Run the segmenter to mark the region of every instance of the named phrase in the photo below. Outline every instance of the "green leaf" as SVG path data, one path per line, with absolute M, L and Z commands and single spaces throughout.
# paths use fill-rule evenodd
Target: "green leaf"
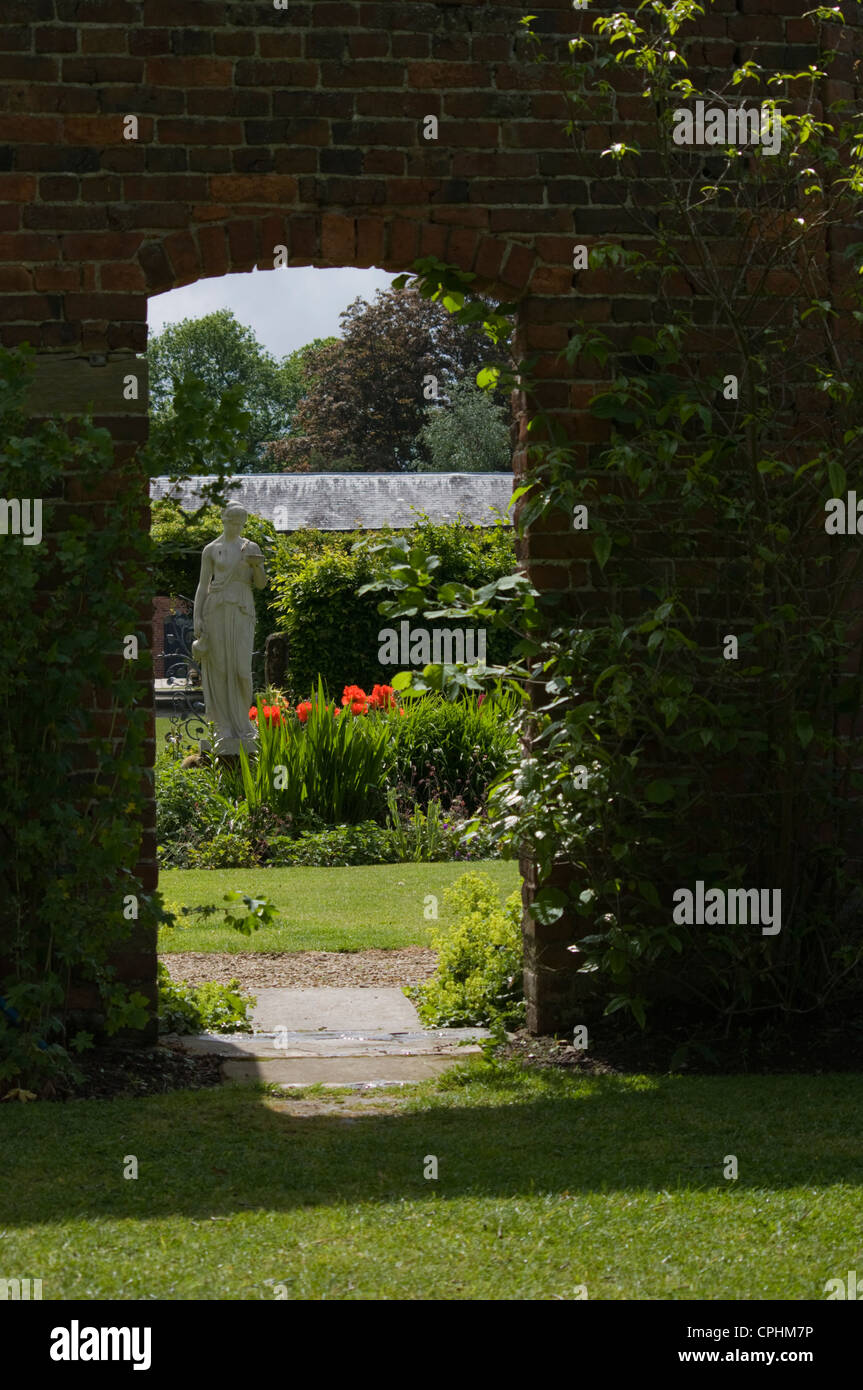
M 564 890 L 551 885 L 541 888 L 532 903 L 530 911 L 532 916 L 542 925 L 550 925 L 556 921 L 562 916 L 568 901 L 568 897 Z
M 838 497 L 844 494 L 846 490 L 846 473 L 844 467 L 836 460 L 831 460 L 828 464 L 828 478 L 833 496 Z
M 485 367 L 479 371 L 476 379 L 476 383 L 481 389 L 488 390 L 492 390 L 497 386 L 500 376 L 500 369 L 497 367 Z
M 603 570 L 610 556 L 612 548 L 612 540 L 607 534 L 601 533 L 594 537 L 593 544 L 594 555 L 601 571 Z
M 654 804 L 663 804 L 675 797 L 675 787 L 670 781 L 663 779 L 656 779 L 648 784 L 645 790 L 645 794 L 648 801 Z
M 795 714 L 795 727 L 798 739 L 802 747 L 806 748 L 812 740 L 814 736 L 814 729 L 809 714 L 801 711 Z

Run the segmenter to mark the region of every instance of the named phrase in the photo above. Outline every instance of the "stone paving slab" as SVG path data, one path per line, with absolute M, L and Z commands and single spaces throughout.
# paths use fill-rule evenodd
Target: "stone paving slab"
M 215 1054 L 233 1060 L 276 1060 L 291 1057 L 318 1056 L 322 1057 L 411 1055 L 431 1055 L 453 1052 L 462 1054 L 468 1050 L 476 1051 L 478 1043 L 490 1034 L 485 1029 L 451 1029 L 396 1033 L 354 1031 L 311 1033 L 297 1031 L 281 1035 L 272 1034 L 236 1035 L 203 1034 L 182 1036 L 178 1039 L 186 1052 Z
M 213 1053 L 222 1058 L 221 1069 L 225 1081 L 264 1081 L 289 1088 L 317 1083 L 363 1085 L 419 1081 L 435 1076 L 455 1064 L 481 1052 L 480 1042 L 490 1035 L 487 1029 L 422 1029 L 416 1009 L 398 988 L 345 988 L 319 987 L 307 989 L 277 988 L 258 990 L 257 1005 L 251 1016 L 255 1031 L 251 1034 L 205 1034 L 181 1037 L 177 1040 L 187 1053 Z
M 368 1056 L 290 1058 L 276 1061 L 263 1059 L 225 1060 L 221 1066 L 225 1081 L 279 1083 L 287 1087 L 307 1085 L 323 1082 L 335 1085 L 376 1082 L 383 1085 L 400 1081 L 421 1081 L 438 1075 L 464 1058 L 467 1048 L 459 1052 L 436 1055 L 391 1056 L 384 1061 Z M 471 1048 L 470 1052 L 478 1052 L 479 1048 Z
M 280 987 L 255 990 L 257 1002 L 250 1014 L 253 1029 L 270 1034 L 278 1028 L 286 1028 L 290 1031 L 335 1031 L 348 1020 L 352 1029 L 371 1029 L 391 1032 L 421 1029 L 421 1024 L 416 1008 L 399 987 L 317 987 L 302 989 Z

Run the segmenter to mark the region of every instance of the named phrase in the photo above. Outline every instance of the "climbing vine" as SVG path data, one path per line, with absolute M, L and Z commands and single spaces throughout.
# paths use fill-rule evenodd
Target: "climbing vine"
M 531 909 L 539 922 L 569 921 L 581 976 L 608 1013 L 624 1008 L 643 1024 L 650 1006 L 670 997 L 690 1017 L 692 1041 L 724 1035 L 741 1015 L 789 1018 L 857 997 L 863 949 L 859 889 L 845 857 L 856 826 L 860 744 L 849 731 L 862 699 L 859 648 L 852 639 L 862 566 L 858 546 L 825 529 L 825 516 L 844 512 L 847 480 L 856 476 L 863 446 L 862 247 L 840 234 L 859 221 L 863 191 L 863 121 L 858 114 L 819 118 L 819 92 L 834 57 L 823 25 L 836 11 L 812 13 L 820 60 L 803 73 L 763 71 L 750 62 L 730 74 L 727 94 L 701 91 L 686 68 L 687 28 L 704 10 L 688 1 L 596 18 L 592 38 L 573 41 L 573 63 L 557 73 L 571 102 L 573 146 L 584 151 L 588 124 L 614 119 L 614 71 L 636 78 L 649 127 L 642 150 L 619 141 L 605 150 L 637 247 L 623 237 L 582 247 L 583 269 L 612 269 L 623 292 L 655 296 L 654 328 L 639 334 L 577 322 L 562 358 L 572 374 L 595 383 L 590 413 L 607 424 L 606 442 L 579 450 L 559 420 L 544 411 L 530 361 L 513 362 L 498 307 L 471 297 L 471 277 L 427 259 L 414 267 L 422 292 L 442 299 L 453 312 L 483 318 L 502 349 L 499 376 L 526 394 L 531 414 L 527 476 L 517 492 L 519 533 L 590 523 L 570 545 L 586 562 L 603 607 L 579 606 L 578 592 L 536 591 L 523 576 L 479 590 L 435 585 L 433 562 L 405 546 L 391 550 L 389 618 L 414 611 L 517 626 L 523 634 L 519 665 L 469 674 L 472 682 L 517 686 L 526 696 L 521 725 L 526 753 L 497 786 L 493 806 L 495 832 L 535 864 L 542 886 Z M 781 124 L 782 148 L 774 155 L 728 147 L 693 153 L 674 144 L 674 109 L 701 99 L 727 108 L 737 88 L 763 100 Z M 781 892 L 781 930 L 681 919 L 674 893 L 700 884 L 719 890 L 762 888 Z M 449 688 L 466 673 L 431 667 L 399 678 L 403 686 Z
M 151 548 L 140 478 L 154 461 L 145 456 L 124 471 L 117 467 L 111 435 L 85 418 L 28 420 L 26 404 L 32 378 L 32 349 L 0 350 L 0 497 L 41 506 L 40 535 L 3 534 L 2 602 L 0 606 L 0 887 L 0 1091 L 44 1093 L 58 1071 L 75 1072 L 74 1057 L 92 1046 L 97 1032 L 109 1035 L 147 1025 L 149 1000 L 119 982 L 112 958 L 139 931 L 166 919 L 158 894 L 146 895 L 134 873 L 141 851 L 143 813 L 149 789 L 143 772 L 150 715 L 141 687 L 153 668 L 140 625 L 152 599 Z M 174 456 L 159 461 L 180 476 L 197 465 L 190 441 L 208 439 L 222 463 L 209 496 L 220 501 L 244 418 L 231 392 L 210 406 L 192 382 L 177 384 Z M 100 1001 L 98 1009 L 74 1007 L 76 992 L 89 986 Z M 110 476 L 113 480 L 111 501 L 96 507 L 93 503 Z M 82 505 L 70 505 L 66 495 L 71 485 Z

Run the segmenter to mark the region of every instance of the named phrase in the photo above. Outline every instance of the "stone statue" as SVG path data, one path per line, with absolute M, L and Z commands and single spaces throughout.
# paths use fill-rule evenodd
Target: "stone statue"
M 249 717 L 253 694 L 251 670 L 255 628 L 255 611 L 252 588 L 262 589 L 268 583 L 260 547 L 240 535 L 249 513 L 239 504 L 230 504 L 222 511 L 223 533 L 203 548 L 200 578 L 194 601 L 194 635 L 192 654 L 201 667 L 206 717 L 216 725 L 216 755 L 237 755 L 241 747 L 253 753 L 258 734 Z

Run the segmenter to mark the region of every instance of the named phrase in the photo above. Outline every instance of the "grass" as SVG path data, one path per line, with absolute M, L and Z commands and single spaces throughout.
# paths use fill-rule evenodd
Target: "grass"
M 266 896 L 278 906 L 281 915 L 278 924 L 247 937 L 217 925 L 218 919 L 186 919 L 192 926 L 160 930 L 159 951 L 216 951 L 220 952 L 389 949 L 430 944 L 430 928 L 435 925 L 423 916 L 427 895 L 438 897 L 440 914 L 444 914 L 443 891 L 469 868 L 477 868 L 492 877 L 504 899 L 519 885 L 518 865 L 513 861 L 483 861 L 476 864 L 454 863 L 376 865 L 338 868 L 267 868 L 223 870 L 162 870 L 159 884 L 169 908 L 220 903 L 229 889 Z
M 859 1218 L 863 1188 L 863 1075 L 579 1078 L 475 1061 L 437 1081 L 380 1097 L 380 1106 L 358 1115 L 291 1115 L 292 1103 L 248 1086 L 129 1100 L 3 1106 L 0 1112 L 0 1211 L 4 1276 L 42 1278 L 44 1299 L 273 1299 L 280 1290 L 298 1300 L 571 1299 L 582 1285 L 591 1300 L 824 1300 L 824 1282 L 861 1266 L 863 1243 Z M 127 1154 L 138 1157 L 138 1179 L 122 1178 Z M 722 1177 L 728 1154 L 738 1158 L 738 1180 Z M 427 1155 L 438 1157 L 437 1180 L 422 1176 Z

